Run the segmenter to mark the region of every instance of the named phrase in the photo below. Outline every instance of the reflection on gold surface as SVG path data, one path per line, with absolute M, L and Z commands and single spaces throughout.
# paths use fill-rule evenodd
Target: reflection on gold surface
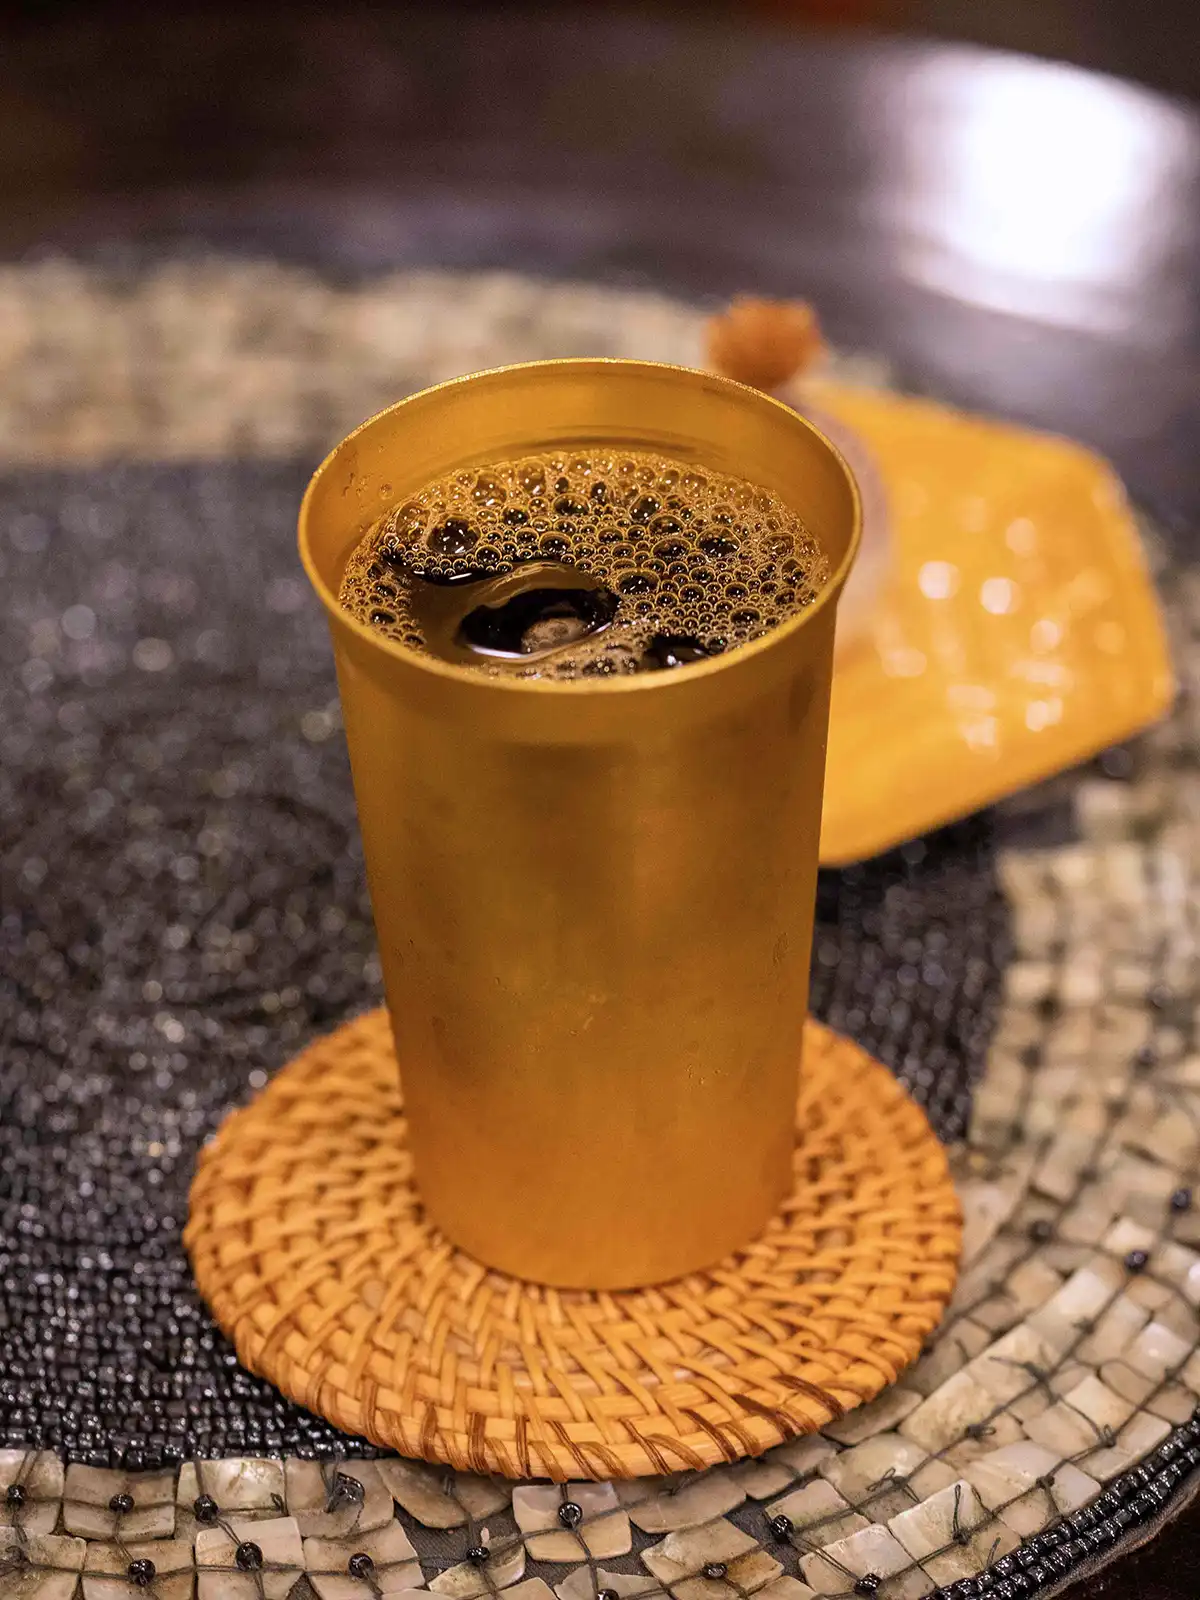
M 821 853 L 827 865 L 857 860 L 993 802 L 1130 735 L 1163 714 L 1174 690 L 1162 625 L 1136 528 L 1119 482 L 1104 461 L 1075 444 L 918 401 L 823 384 L 819 404 L 858 432 L 876 460 L 886 492 L 893 547 L 889 580 L 864 637 L 839 660 L 834 683 Z

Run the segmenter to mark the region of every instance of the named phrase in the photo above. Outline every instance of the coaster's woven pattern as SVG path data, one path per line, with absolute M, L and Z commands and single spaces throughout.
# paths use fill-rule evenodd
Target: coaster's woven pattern
M 398 1078 L 385 1012 L 370 1013 L 314 1044 L 222 1128 L 199 1162 L 185 1237 L 200 1287 L 245 1364 L 341 1427 L 412 1454 L 465 1469 L 517 1477 L 618 1478 L 732 1462 L 818 1428 L 872 1397 L 914 1359 L 941 1316 L 954 1285 L 962 1221 L 944 1152 L 923 1114 L 886 1070 L 853 1044 L 812 1023 L 805 1042 L 793 1195 L 763 1237 L 718 1268 L 652 1289 L 615 1294 L 549 1290 L 491 1273 L 453 1247 L 423 1217 L 412 1179 Z

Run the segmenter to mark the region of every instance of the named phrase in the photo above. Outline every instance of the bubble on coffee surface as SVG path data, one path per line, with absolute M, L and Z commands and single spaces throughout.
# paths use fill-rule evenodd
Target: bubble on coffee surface
M 564 679 L 686 667 L 759 637 L 813 603 L 828 577 L 827 559 L 795 513 L 777 496 L 750 483 L 659 454 L 631 451 L 590 450 L 539 454 L 458 471 L 427 486 L 382 518 L 350 556 L 339 597 L 350 613 L 391 639 L 444 660 L 496 673 Z

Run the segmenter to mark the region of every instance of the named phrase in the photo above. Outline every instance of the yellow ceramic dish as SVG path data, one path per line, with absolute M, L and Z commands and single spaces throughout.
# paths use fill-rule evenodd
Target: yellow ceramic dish
M 891 543 L 889 574 L 860 639 L 840 656 L 835 674 L 821 845 L 822 863 L 842 866 L 940 826 L 1089 757 L 1151 723 L 1168 709 L 1174 686 L 1161 615 L 1123 487 L 1105 461 L 1074 443 L 920 401 L 821 383 L 808 388 L 814 405 L 857 432 L 875 458 L 886 493 Z

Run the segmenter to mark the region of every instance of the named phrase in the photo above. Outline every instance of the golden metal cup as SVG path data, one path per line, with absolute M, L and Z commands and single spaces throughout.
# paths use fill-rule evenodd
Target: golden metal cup
M 701 372 L 632 361 L 572 360 L 533 363 L 474 375 L 416 394 L 361 425 L 314 474 L 300 513 L 301 558 L 329 616 L 365 854 L 417 1180 L 429 1216 L 457 1245 L 494 1268 L 547 1284 L 612 1289 L 662 1281 L 712 1264 L 759 1233 L 788 1193 L 813 921 L 836 605 L 860 531 L 857 491 L 841 456 L 794 411 L 754 390 Z M 813 606 L 758 641 L 688 668 L 599 681 L 525 681 L 447 664 L 382 638 L 338 606 L 339 583 L 349 554 L 386 509 L 455 468 L 543 449 L 602 445 L 661 451 L 771 488 L 798 512 L 828 554 L 833 577 Z

